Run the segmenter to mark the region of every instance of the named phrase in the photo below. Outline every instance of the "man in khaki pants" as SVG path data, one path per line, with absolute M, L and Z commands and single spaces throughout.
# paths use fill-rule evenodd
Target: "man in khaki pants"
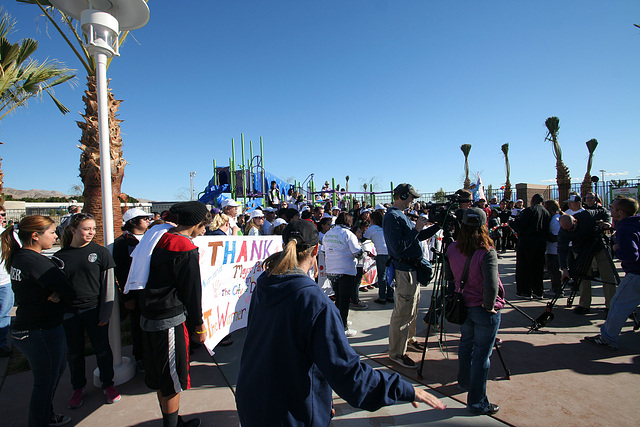
M 417 365 L 406 353 L 408 345 L 412 345 L 416 349 L 422 351 L 423 346 L 415 340 L 417 310 L 420 293 L 420 286 L 418 282 L 416 268 L 421 262 L 423 255 L 419 241 L 427 239 L 440 229 L 439 225 L 424 229 L 427 220 L 420 216 L 415 225 L 407 217 L 403 211 L 411 205 L 414 199 L 420 197 L 419 193 L 409 184 L 404 183 L 397 186 L 393 191 L 394 202 L 385 215 L 383 221 L 383 231 L 389 254 L 395 269 L 395 303 L 390 322 L 389 339 L 389 356 L 391 360 L 407 368 L 413 368 Z

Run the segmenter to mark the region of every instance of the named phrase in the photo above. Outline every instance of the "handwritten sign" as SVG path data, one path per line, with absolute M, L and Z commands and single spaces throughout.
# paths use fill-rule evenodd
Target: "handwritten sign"
M 205 345 L 210 354 L 214 354 L 213 349 L 225 336 L 234 331 L 247 326 L 247 318 L 252 294 L 255 290 L 257 278 L 263 273 L 262 262 L 269 256 L 283 249 L 281 236 L 228 236 L 202 236 L 194 239 L 194 244 L 198 246 L 200 256 L 199 260 L 202 283 L 202 306 L 204 322 L 207 332 Z

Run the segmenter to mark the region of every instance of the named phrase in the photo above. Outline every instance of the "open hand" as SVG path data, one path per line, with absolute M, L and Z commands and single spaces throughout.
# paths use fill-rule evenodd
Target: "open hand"
M 414 387 L 415 395 L 415 401 L 412 402 L 412 405 L 417 409 L 419 405 L 419 402 L 423 402 L 436 409 L 445 409 L 446 405 L 439 399 L 434 396 L 430 393 L 424 390 Z

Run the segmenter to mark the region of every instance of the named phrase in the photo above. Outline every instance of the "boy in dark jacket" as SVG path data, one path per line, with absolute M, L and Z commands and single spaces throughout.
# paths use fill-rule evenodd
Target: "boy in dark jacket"
M 141 299 L 141 316 L 140 320 L 145 354 L 155 355 L 144 359 L 146 375 L 145 382 L 149 388 L 157 390 L 163 418 L 163 427 L 172 427 L 185 425 L 195 427 L 200 425 L 200 420 L 196 418 L 184 423 L 178 414 L 179 406 L 179 393 L 190 387 L 188 351 L 189 351 L 189 335 L 186 329 L 196 330 L 192 340 L 203 343 L 207 332 L 203 320 L 201 304 L 201 282 L 198 250 L 191 240 L 204 233 L 206 227 L 211 221 L 211 215 L 205 205 L 199 201 L 179 203 L 171 207 L 170 212 L 178 216 L 178 226 L 163 234 L 152 253 L 149 278 Z

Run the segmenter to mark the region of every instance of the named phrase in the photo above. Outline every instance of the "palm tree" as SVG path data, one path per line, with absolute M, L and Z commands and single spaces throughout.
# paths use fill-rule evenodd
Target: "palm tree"
M 47 93 L 61 112 L 65 114 L 69 111 L 60 101 L 56 99 L 51 89 L 55 86 L 68 81 L 74 77 L 73 71 L 55 61 L 47 61 L 40 63 L 31 57 L 38 48 L 38 41 L 28 38 L 24 39 L 18 43 L 9 43 L 8 36 L 15 27 L 15 23 L 6 12 L 0 19 L 0 121 L 17 108 L 26 106 L 29 99 L 35 97 L 41 97 L 43 92 Z M 3 188 L 3 176 L 0 157 L 0 194 Z
M 471 148 L 471 144 L 463 144 L 460 148 L 462 151 L 465 157 L 465 163 L 464 168 L 465 176 L 464 185 L 464 189 L 470 189 L 470 184 L 471 184 L 469 176 L 469 169 L 468 158 Z
M 595 139 L 590 139 L 586 143 L 589 153 L 587 168 L 585 176 L 581 185 L 581 193 L 583 197 L 589 192 L 593 191 L 593 187 L 591 179 L 591 171 L 594 152 L 599 142 Z
M 97 96 L 96 85 L 96 64 L 84 45 L 82 32 L 78 33 L 78 25 L 71 17 L 54 8 L 48 0 L 16 0 L 25 3 L 36 4 L 44 15 L 59 33 L 81 63 L 87 74 L 87 89 L 83 98 L 85 105 L 85 111 L 82 115 L 84 121 L 76 121 L 82 132 L 79 147 L 82 151 L 80 157 L 80 175 L 84 188 L 84 212 L 90 213 L 95 217 L 97 226 L 96 235 L 97 243 L 103 244 L 102 197 L 100 167 Z M 108 87 L 107 89 L 110 141 L 113 218 L 114 224 L 122 224 L 121 198 L 127 198 L 121 192 L 122 181 L 124 177 L 124 169 L 127 163 L 123 156 L 120 123 L 123 121 L 116 118 L 121 100 L 116 100 Z M 119 34 L 119 46 L 123 43 L 129 32 L 125 31 Z M 116 227 L 114 236 L 121 234 L 120 227 Z M 111 62 L 110 57 L 107 62 L 107 69 Z M 60 26 L 56 17 L 61 21 Z
M 562 160 L 562 153 L 561 148 L 558 142 L 557 137 L 559 130 L 559 118 L 554 116 L 553 116 L 546 119 L 545 124 L 548 130 L 545 140 L 551 141 L 553 144 L 554 155 L 556 159 L 556 163 L 557 175 L 556 179 L 558 187 L 559 196 L 559 200 L 562 201 L 566 200 L 570 191 L 571 185 L 570 173 L 568 168 Z
M 505 158 L 506 172 L 506 180 L 504 188 L 504 192 L 503 199 L 506 200 L 511 200 L 512 193 L 511 189 L 510 176 L 510 167 L 508 153 L 509 148 L 509 144 L 506 143 L 501 146 L 501 148 Z

